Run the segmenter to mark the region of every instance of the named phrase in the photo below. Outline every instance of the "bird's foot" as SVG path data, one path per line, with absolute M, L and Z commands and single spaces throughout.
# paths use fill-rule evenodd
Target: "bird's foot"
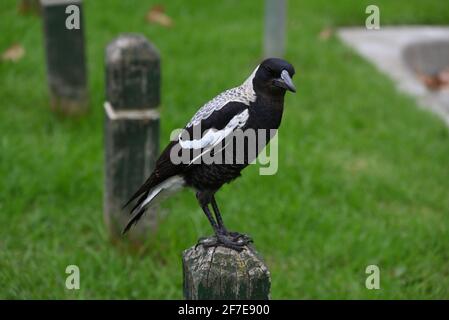
M 196 250 L 199 245 L 203 246 L 206 248 L 214 246 L 216 246 L 217 241 L 215 236 L 213 237 L 200 237 L 197 242 L 195 246 L 195 248 Z
M 208 238 L 200 238 L 196 244 L 195 249 L 199 244 L 206 248 L 220 246 L 226 247 L 240 252 L 244 249 L 244 247 L 253 242 L 251 238 L 247 235 L 241 234 L 234 232 L 230 233 L 218 233 L 216 236 Z
M 228 235 L 235 241 L 242 241 L 246 243 L 246 244 L 253 243 L 253 240 L 249 235 L 240 233 L 238 232 L 228 232 Z
M 218 243 L 223 246 L 237 251 L 240 252 L 244 249 L 244 247 L 248 245 L 252 240 L 250 242 L 248 238 L 241 237 L 237 237 L 237 235 L 232 236 L 229 232 L 228 234 L 219 234 L 217 237 Z
M 218 231 L 218 233 L 224 236 L 232 238 L 234 241 L 238 241 L 242 240 L 243 241 L 247 243 L 245 244 L 252 243 L 253 243 L 253 239 L 248 235 L 237 232 L 228 231 L 226 228 L 222 227 Z

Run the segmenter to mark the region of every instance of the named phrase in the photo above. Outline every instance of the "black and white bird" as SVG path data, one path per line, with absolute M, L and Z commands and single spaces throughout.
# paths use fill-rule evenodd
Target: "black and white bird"
M 235 140 L 231 145 L 225 140 L 238 131 L 244 133 L 249 130 L 277 130 L 281 122 L 284 104 L 284 98 L 286 91 L 297 92 L 291 78 L 295 73 L 294 67 L 286 61 L 278 58 L 270 58 L 263 61 L 241 85 L 223 92 L 200 108 L 183 130 L 188 135 L 187 140 L 184 134 L 180 134 L 175 141 L 171 141 L 161 154 L 151 175 L 142 186 L 138 189 L 125 206 L 136 200 L 136 202 L 131 212 L 131 217 L 123 232 L 127 232 L 131 226 L 139 220 L 146 210 L 164 196 L 168 195 L 184 187 L 189 187 L 195 190 L 198 202 L 208 219 L 216 235 L 217 243 L 238 250 L 248 243 L 252 239 L 236 232 L 229 232 L 224 224 L 217 204 L 214 195 L 222 186 L 240 176 L 240 172 L 253 160 L 245 154 L 244 161 L 237 162 L 235 155 L 231 156 L 232 162 L 221 161 L 212 162 L 198 161 L 203 155 L 213 155 L 221 152 L 224 156 L 229 150 L 236 151 Z M 272 135 L 267 135 L 265 141 L 257 140 L 257 155 L 269 141 Z M 188 161 L 173 161 L 175 156 L 187 151 L 189 156 Z M 244 153 L 253 146 L 245 145 Z M 209 205 L 211 205 L 215 218 L 210 211 Z

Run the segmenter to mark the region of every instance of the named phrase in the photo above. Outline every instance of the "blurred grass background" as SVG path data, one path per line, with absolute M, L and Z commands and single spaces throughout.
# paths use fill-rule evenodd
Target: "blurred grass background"
M 303 0 L 288 2 L 288 43 L 286 57 L 297 69 L 295 80 L 299 93 L 287 97 L 284 117 L 279 136 L 279 170 L 275 176 L 259 176 L 257 166 L 250 166 L 236 182 L 223 188 L 218 197 L 228 228 L 250 233 L 272 272 L 272 299 L 320 298 L 449 298 L 449 130 L 433 115 L 418 108 L 411 98 L 397 92 L 391 81 L 333 37 L 324 42 L 318 35 L 322 29 L 348 25 L 364 25 L 367 4 L 377 4 L 381 11 L 381 24 L 449 24 L 449 2 L 444 0 L 346 1 Z M 263 27 L 263 1 L 164 1 L 165 11 L 176 23 L 171 29 L 148 24 L 144 15 L 157 2 L 130 0 L 86 1 L 84 6 L 91 107 L 89 115 L 78 119 L 62 118 L 50 113 L 46 82 L 41 21 L 39 17 L 18 15 L 16 0 L 0 1 L 0 52 L 15 43 L 22 43 L 27 53 L 18 63 L 0 63 L 0 298 L 182 298 L 181 252 L 195 243 L 198 237 L 212 232 L 191 191 L 186 191 L 164 204 L 165 216 L 157 233 L 141 251 L 130 253 L 109 243 L 102 215 L 103 152 L 104 51 L 105 45 L 121 32 L 141 32 L 159 47 L 163 59 L 162 146 L 167 143 L 171 129 L 182 127 L 202 104 L 224 89 L 240 84 L 261 59 Z M 79 265 L 81 272 L 81 290 L 65 290 L 65 267 L 71 264 Z M 366 290 L 365 285 L 365 267 L 376 263 L 381 269 L 381 290 Z

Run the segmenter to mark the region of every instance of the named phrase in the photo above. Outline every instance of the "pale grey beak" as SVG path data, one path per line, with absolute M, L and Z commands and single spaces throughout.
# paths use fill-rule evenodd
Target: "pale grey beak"
M 292 92 L 296 92 L 296 89 L 290 76 L 287 70 L 283 70 L 281 73 L 281 77 L 277 79 L 274 80 L 274 85 L 288 90 Z

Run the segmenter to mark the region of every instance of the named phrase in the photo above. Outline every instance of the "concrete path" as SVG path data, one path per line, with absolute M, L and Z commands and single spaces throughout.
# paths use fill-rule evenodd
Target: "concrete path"
M 426 43 L 447 41 L 449 45 L 449 27 L 424 27 L 415 26 L 411 27 L 406 26 L 402 27 L 383 27 L 379 30 L 368 30 L 364 28 L 343 28 L 338 31 L 338 36 L 347 44 L 352 47 L 360 54 L 374 64 L 381 72 L 385 73 L 393 79 L 400 90 L 416 97 L 420 106 L 431 110 L 441 117 L 449 125 L 449 90 L 429 91 L 416 76 L 404 59 L 404 49 L 416 43 Z M 449 68 L 449 54 L 447 57 L 447 65 Z M 437 62 L 441 65 L 442 61 Z M 445 55 L 441 56 L 445 59 Z

